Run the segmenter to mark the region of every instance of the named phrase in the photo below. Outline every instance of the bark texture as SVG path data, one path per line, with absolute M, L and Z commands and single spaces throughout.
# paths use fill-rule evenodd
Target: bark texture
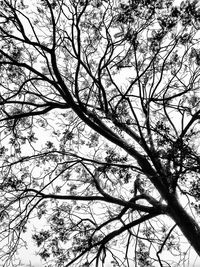
M 200 228 L 198 224 L 195 221 L 181 205 L 177 197 L 175 196 L 168 200 L 169 215 L 174 221 L 178 226 L 191 245 L 195 250 L 198 255 L 200 256 Z

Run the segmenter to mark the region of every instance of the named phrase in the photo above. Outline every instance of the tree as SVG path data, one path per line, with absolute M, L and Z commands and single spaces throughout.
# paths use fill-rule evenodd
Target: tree
M 197 1 L 183 1 L 178 7 L 170 0 L 117 1 L 113 0 L 34 0 L 30 1 L 7 0 L 1 1 L 0 16 L 0 53 L 1 85 L 0 102 L 1 156 L 0 201 L 1 259 L 5 266 L 15 265 L 14 254 L 23 243 L 23 233 L 28 231 L 29 222 L 34 223 L 38 218 L 43 221 L 32 236 L 39 249 L 39 253 L 47 266 L 106 266 L 109 262 L 110 266 L 179 266 L 187 260 L 190 246 L 200 257 L 200 229 L 199 225 L 200 201 L 200 169 L 199 140 L 200 98 L 199 86 L 200 60 L 199 32 L 200 22 L 200 8 Z M 187 248 L 181 244 L 186 239 L 188 243 Z

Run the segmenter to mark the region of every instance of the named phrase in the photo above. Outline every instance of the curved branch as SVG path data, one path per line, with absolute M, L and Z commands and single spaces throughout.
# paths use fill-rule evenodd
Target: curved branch
M 170 230 L 164 240 L 160 248 L 157 252 L 156 254 L 160 265 L 161 267 L 165 267 L 162 265 L 162 262 L 160 258 L 159 254 L 163 252 L 162 251 L 167 241 L 167 240 L 171 234 L 173 230 L 174 230 L 177 225 L 176 223 Z

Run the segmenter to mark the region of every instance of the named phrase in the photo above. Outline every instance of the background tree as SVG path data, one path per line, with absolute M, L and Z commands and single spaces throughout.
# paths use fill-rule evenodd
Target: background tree
M 14 254 L 23 243 L 23 233 L 28 231 L 29 222 L 35 223 L 38 217 L 42 222 L 33 234 L 33 238 L 38 246 L 40 255 L 44 260 L 44 266 L 152 266 L 179 266 L 186 262 L 191 248 L 200 256 L 200 231 L 198 215 L 200 211 L 199 140 L 200 101 L 199 92 L 200 55 L 199 40 L 200 12 L 198 1 L 184 1 L 178 6 L 170 0 L 163 1 L 65 0 L 34 0 L 30 1 L 6 0 L 1 2 L 0 15 L 0 67 L 1 71 L 0 112 L 1 160 L 0 193 L 1 249 L 0 256 L 4 266 L 15 265 Z

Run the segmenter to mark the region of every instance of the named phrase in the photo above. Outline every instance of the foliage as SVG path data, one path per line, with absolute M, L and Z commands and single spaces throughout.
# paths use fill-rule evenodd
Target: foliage
M 182 266 L 187 259 L 190 261 L 190 250 L 200 255 L 200 230 L 199 226 L 200 200 L 199 171 L 200 167 L 199 143 L 200 95 L 199 89 L 200 59 L 199 33 L 200 27 L 200 6 L 197 0 L 186 0 L 176 5 L 176 1 L 166 0 L 118 1 L 112 0 L 6 0 L 0 2 L 0 136 L 1 140 L 0 147 L 0 233 L 1 243 L 0 258 L 4 266 L 15 266 L 15 254 L 25 242 L 24 235 L 28 230 L 28 222 L 40 221 L 32 235 L 38 254 L 43 260 L 44 266 L 142 266 Z M 187 249 L 183 244 L 186 239 L 188 243 Z

